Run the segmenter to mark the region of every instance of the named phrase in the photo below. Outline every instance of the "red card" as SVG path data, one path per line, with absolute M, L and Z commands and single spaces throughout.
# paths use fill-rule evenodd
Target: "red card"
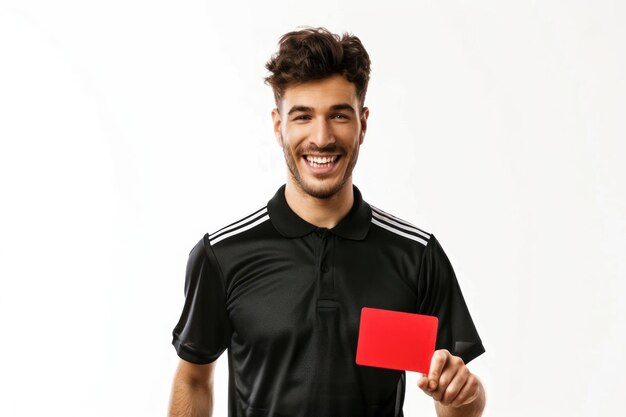
M 364 307 L 361 313 L 361 317 L 356 358 L 356 364 L 400 370 L 409 370 L 428 374 L 431 360 L 435 350 L 438 321 L 438 317 Z

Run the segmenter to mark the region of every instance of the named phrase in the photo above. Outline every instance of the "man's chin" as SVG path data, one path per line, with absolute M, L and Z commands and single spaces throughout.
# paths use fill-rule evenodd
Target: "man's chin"
M 301 190 L 308 195 L 315 198 L 324 200 L 329 199 L 333 197 L 339 193 L 344 187 L 346 184 L 345 180 L 339 183 L 329 184 L 313 184 L 306 182 L 302 181 L 298 181 L 298 185 Z
M 314 198 L 322 200 L 327 200 L 331 198 L 337 194 L 338 190 L 331 189 L 333 190 L 304 189 L 305 193 Z

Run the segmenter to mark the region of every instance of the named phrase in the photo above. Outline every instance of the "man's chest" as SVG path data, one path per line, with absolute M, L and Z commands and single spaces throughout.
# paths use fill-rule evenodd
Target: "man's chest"
M 411 312 L 415 310 L 418 303 L 416 282 L 417 266 L 409 253 L 403 254 L 394 249 L 341 239 L 334 236 L 320 236 L 312 234 L 307 238 L 273 242 L 244 252 L 222 269 L 227 283 L 227 309 L 233 328 L 240 338 L 254 344 L 301 336 L 306 337 L 325 321 L 332 320 L 355 340 L 358 329 L 361 308 L 365 306 Z

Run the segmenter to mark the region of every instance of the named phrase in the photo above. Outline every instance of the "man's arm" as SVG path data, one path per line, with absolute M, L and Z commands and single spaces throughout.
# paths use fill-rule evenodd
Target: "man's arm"
M 471 373 L 461 358 L 450 354 L 447 350 L 437 350 L 433 356 L 429 374 L 422 377 L 418 382 L 418 387 L 435 400 L 435 406 L 438 417 L 480 417 L 484 409 L 486 400 L 483 386 L 476 376 Z
M 199 365 L 191 363 L 181 359 L 174 379 L 168 417 L 208 417 L 212 416 L 213 401 L 213 379 L 215 362 L 204 365 Z

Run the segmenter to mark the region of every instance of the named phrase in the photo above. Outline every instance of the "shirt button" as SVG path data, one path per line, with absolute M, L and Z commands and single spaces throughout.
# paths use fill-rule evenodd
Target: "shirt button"
M 329 267 L 326 265 L 322 265 L 321 270 L 323 273 L 327 273 L 329 271 Z

